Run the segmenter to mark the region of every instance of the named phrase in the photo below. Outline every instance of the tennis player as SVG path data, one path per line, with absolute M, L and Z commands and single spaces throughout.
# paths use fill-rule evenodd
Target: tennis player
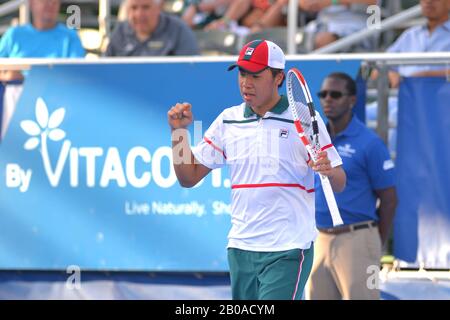
M 315 219 L 314 170 L 328 176 L 334 191 L 339 193 L 345 187 L 346 175 L 341 167 L 342 161 L 332 144 L 322 119 L 318 116 L 321 144 L 323 148 L 316 163 L 312 163 L 305 148 L 297 135 L 288 106 L 287 98 L 278 91 L 284 80 L 285 58 L 283 51 L 275 43 L 265 40 L 255 40 L 242 47 L 237 63 L 229 67 L 229 71 L 237 66 L 239 70 L 238 82 L 243 103 L 224 110 L 215 120 L 206 132 L 203 140 L 194 149 L 189 146 L 187 128 L 192 123 L 193 115 L 190 103 L 178 103 L 168 111 L 168 121 L 172 131 L 172 143 L 174 168 L 180 184 L 185 187 L 193 187 L 213 169 L 227 165 L 231 168 L 232 207 L 231 220 L 232 226 L 228 236 L 228 255 L 233 299 L 300 299 L 313 262 L 313 242 L 317 234 Z

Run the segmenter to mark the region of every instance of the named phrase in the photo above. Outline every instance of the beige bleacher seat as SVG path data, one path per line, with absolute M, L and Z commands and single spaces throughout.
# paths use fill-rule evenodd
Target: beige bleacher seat
M 181 15 L 184 8 L 184 1 L 182 0 L 165 0 L 163 3 L 163 10 L 166 12 L 177 15 Z
M 194 30 L 200 49 L 203 55 L 233 55 L 238 53 L 237 49 L 238 41 L 238 36 L 234 33 L 230 31 L 214 30 L 204 31 L 206 30 Z
M 267 28 L 259 32 L 251 33 L 244 37 L 243 43 L 247 43 L 253 40 L 259 39 L 263 39 L 268 40 L 274 42 L 280 46 L 284 52 L 287 52 L 287 28 L 283 27 L 275 27 L 273 28 Z M 306 53 L 311 51 L 311 46 L 310 35 L 305 32 L 300 28 L 296 33 L 295 37 L 296 49 L 297 53 Z
M 87 53 L 86 58 L 93 58 L 101 56 L 102 52 L 105 47 L 104 44 L 105 40 L 101 34 L 97 29 L 84 28 L 77 31 L 83 46 Z

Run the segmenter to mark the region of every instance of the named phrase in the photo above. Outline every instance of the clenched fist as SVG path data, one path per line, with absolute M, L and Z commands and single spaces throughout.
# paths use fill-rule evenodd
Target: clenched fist
M 168 111 L 168 122 L 172 129 L 186 128 L 192 123 L 193 119 L 193 115 L 191 109 L 192 108 L 191 104 L 184 102 L 186 103 L 178 103 L 174 106 Z

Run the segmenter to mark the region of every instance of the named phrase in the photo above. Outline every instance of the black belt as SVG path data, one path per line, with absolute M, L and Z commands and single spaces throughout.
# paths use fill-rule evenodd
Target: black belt
M 324 233 L 331 234 L 337 234 L 346 233 L 357 230 L 369 228 L 378 226 L 376 225 L 378 224 L 374 221 L 370 221 L 370 222 L 351 224 L 352 225 L 346 225 L 329 228 L 318 228 L 319 231 Z

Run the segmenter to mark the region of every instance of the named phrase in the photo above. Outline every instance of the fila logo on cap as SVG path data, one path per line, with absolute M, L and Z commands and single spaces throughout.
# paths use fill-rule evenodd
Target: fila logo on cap
M 237 63 L 230 66 L 227 70 L 231 70 L 237 67 L 249 73 L 257 73 L 261 72 L 267 68 L 281 69 L 285 69 L 285 56 L 281 48 L 273 42 L 266 40 L 255 40 L 246 44 L 241 51 Z
M 252 55 L 254 51 L 254 48 L 248 47 L 246 50 L 245 55 Z

